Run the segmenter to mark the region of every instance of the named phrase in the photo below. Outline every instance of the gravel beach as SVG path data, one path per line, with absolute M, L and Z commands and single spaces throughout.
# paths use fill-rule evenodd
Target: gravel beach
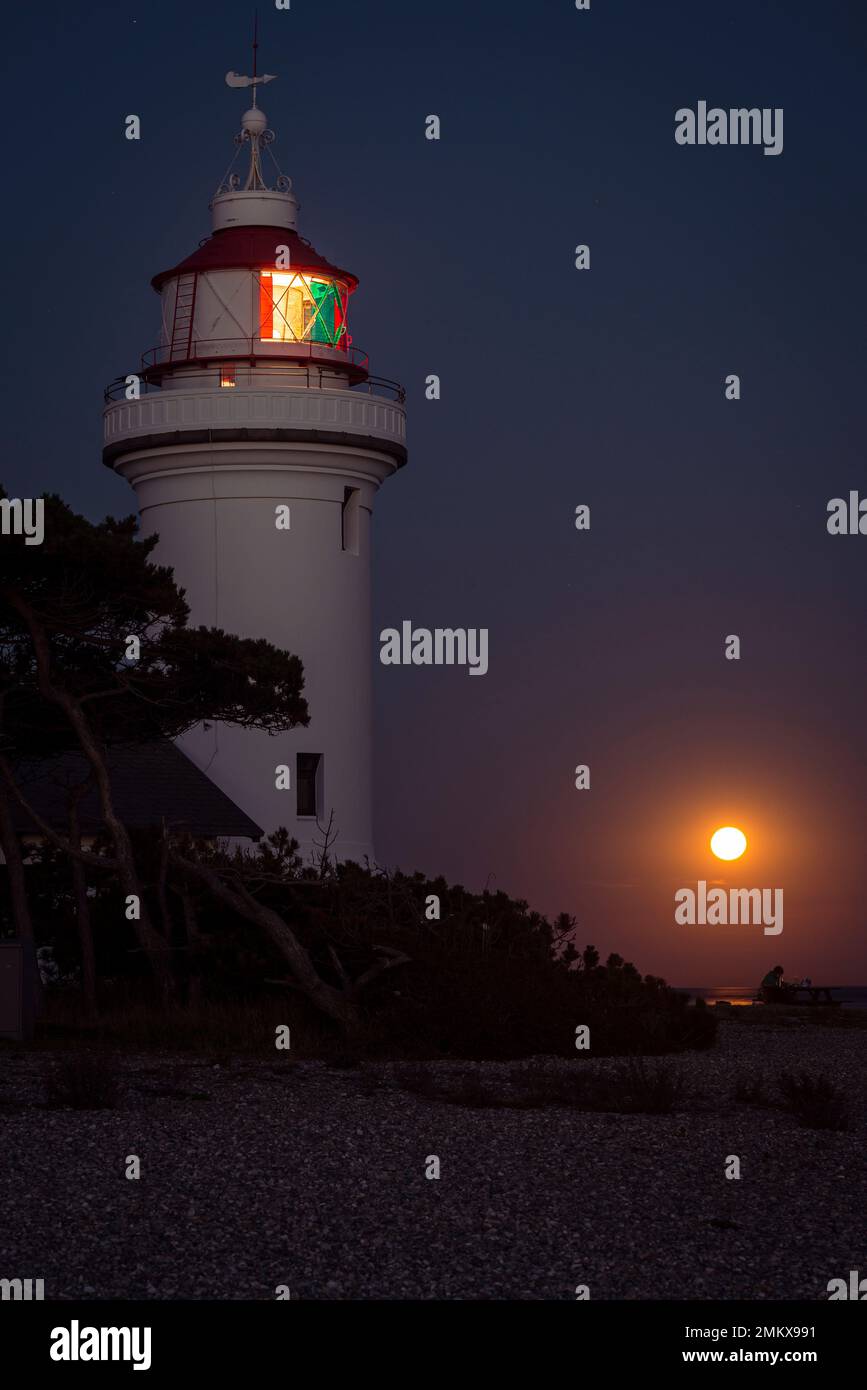
M 472 1109 L 399 1090 L 389 1063 L 342 1070 L 320 1062 L 239 1059 L 224 1065 L 188 1058 L 124 1057 L 121 1104 L 105 1112 L 45 1109 L 43 1077 L 56 1053 L 0 1051 L 0 1277 L 44 1278 L 46 1298 L 273 1299 L 282 1284 L 298 1299 L 574 1299 L 576 1286 L 586 1283 L 591 1299 L 826 1299 L 828 1280 L 867 1270 L 867 1030 L 795 1026 L 786 1029 L 726 1021 L 714 1051 L 661 1059 L 685 1078 L 691 1092 L 679 1112 L 669 1116 L 596 1114 L 565 1110 Z M 764 1076 L 770 1085 L 781 1070 L 803 1068 L 832 1077 L 853 1106 L 849 1133 L 802 1128 L 782 1110 L 736 1104 L 732 1096 L 736 1078 Z M 518 1064 L 436 1063 L 437 1072 L 474 1070 L 492 1078 Z M 740 1158 L 740 1180 L 724 1177 L 729 1155 Z M 141 1159 L 140 1179 L 125 1177 L 128 1155 Z M 425 1177 L 428 1157 L 439 1158 L 440 1178 Z M 551 1068 L 588 1064 L 550 1059 Z

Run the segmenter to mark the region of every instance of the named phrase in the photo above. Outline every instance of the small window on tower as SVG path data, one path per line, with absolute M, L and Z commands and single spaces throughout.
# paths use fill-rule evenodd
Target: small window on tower
M 322 781 L 323 759 L 320 753 L 297 753 L 296 758 L 296 787 L 297 801 L 296 812 L 298 817 L 314 818 L 318 816 L 322 797 Z
M 235 364 L 226 364 L 221 368 L 220 381 L 220 388 L 235 387 L 236 383 L 236 371 Z
M 359 508 L 360 490 L 345 486 L 341 517 L 341 546 L 343 550 L 357 555 L 359 551 Z

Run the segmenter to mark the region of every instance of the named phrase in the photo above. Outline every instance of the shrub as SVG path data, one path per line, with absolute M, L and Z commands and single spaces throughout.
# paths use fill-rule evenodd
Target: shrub
M 327 1066 L 334 1070 L 355 1070 L 361 1066 L 360 1058 L 344 1049 L 340 1049 L 333 1052 L 327 1052 L 324 1057 Z
M 639 1058 L 633 1058 L 623 1066 L 617 1068 L 614 1080 L 621 1088 L 629 1109 L 638 1113 L 659 1114 L 670 1114 L 682 1103 L 686 1095 L 686 1087 L 682 1076 L 662 1064 L 650 1065 Z
M 638 1058 L 609 1070 L 591 1068 L 579 1062 L 568 1068 L 532 1064 L 521 1068 L 512 1068 L 506 1077 L 496 1073 L 484 1077 L 475 1072 L 445 1073 L 437 1077 L 431 1067 L 400 1068 L 394 1075 L 401 1088 L 430 1099 L 476 1108 L 539 1109 L 550 1107 L 563 1107 L 595 1112 L 669 1114 L 681 1104 L 686 1094 L 682 1079 L 663 1065 L 649 1066 Z
M 542 1055 L 575 1057 L 575 1030 L 580 1024 L 589 1026 L 593 1056 L 655 1055 L 692 1048 L 710 1048 L 716 1039 L 717 1021 L 711 1011 L 690 1008 L 687 996 L 603 969 L 591 974 L 565 968 L 557 963 L 514 955 L 441 950 L 436 943 L 417 942 L 406 947 L 412 961 L 400 971 L 399 984 L 385 979 L 370 1002 L 371 1048 L 385 1055 L 411 1057 L 445 1057 L 504 1061 Z
M 736 1079 L 733 1095 L 735 1103 L 767 1108 L 771 1103 L 765 1088 L 764 1078 L 760 1076 L 754 1078 L 741 1074 Z
M 105 1056 L 97 1056 L 84 1052 L 71 1054 L 53 1066 L 46 1077 L 46 1104 L 52 1108 L 69 1108 L 81 1110 L 113 1109 L 117 1107 L 119 1094 L 118 1074 L 114 1066 Z
M 799 1073 L 784 1072 L 779 1077 L 778 1086 L 783 1098 L 784 1108 L 805 1127 L 840 1131 L 849 1129 L 849 1106 L 844 1093 L 825 1075 L 813 1076 L 803 1071 Z
M 394 1070 L 394 1078 L 399 1088 L 410 1093 L 419 1095 L 425 1098 L 438 1098 L 439 1090 L 432 1068 L 419 1064 L 412 1064 L 398 1067 Z
M 455 1104 L 470 1108 L 501 1108 L 508 1104 L 508 1100 L 504 1100 L 503 1093 L 490 1085 L 476 1072 L 462 1072 L 450 1078 L 442 1094 L 444 1098 Z
M 272 1045 L 275 1025 L 290 1022 L 295 1056 L 414 1057 L 508 1060 L 546 1054 L 575 1057 L 575 1027 L 588 1025 L 595 1056 L 655 1055 L 714 1045 L 716 1018 L 613 952 L 603 964 L 595 946 L 576 949 L 576 921 L 564 913 L 551 920 L 501 891 L 476 893 L 427 875 L 381 872 L 349 863 L 323 865 L 322 873 L 302 865 L 286 832 L 279 832 L 248 854 L 180 840 L 172 845 L 187 865 L 196 859 L 279 915 L 325 985 L 348 992 L 351 980 L 366 982 L 353 999 L 362 1014 L 339 1027 L 313 994 L 283 988 L 297 984 L 268 930 L 254 930 L 233 904 L 186 875 L 169 856 L 167 892 L 149 905 L 171 947 L 178 994 L 171 1005 L 160 1004 L 142 977 L 142 956 L 116 931 L 120 887 L 111 876 L 93 874 L 91 912 L 99 977 L 100 1018 L 88 1019 L 78 991 L 47 990 L 51 1013 L 39 1033 L 67 1024 L 102 1043 L 166 1050 L 258 1052 Z M 29 866 L 36 916 L 64 923 L 57 956 L 72 971 L 78 950 L 74 903 L 64 856 L 43 847 L 39 863 Z M 164 870 L 159 834 L 154 830 L 133 836 L 138 868 L 148 884 Z M 424 906 L 434 894 L 440 914 L 431 921 Z M 387 973 L 376 973 L 390 951 L 395 958 Z
M 50 1046 L 63 1045 L 78 1035 L 90 1045 L 137 1052 L 186 1053 L 210 1056 L 215 1061 L 232 1059 L 242 1054 L 285 1059 L 307 1056 L 328 1058 L 342 1043 L 303 1002 L 273 993 L 233 1000 L 207 999 L 194 1006 L 174 1004 L 163 1007 L 156 1005 L 145 989 L 127 980 L 104 985 L 101 1011 L 96 1024 L 82 1022 L 79 1004 L 71 994 L 48 996 L 45 1014 L 39 1025 L 39 1034 Z M 282 1054 L 275 1051 L 275 1029 L 285 1024 L 291 1027 L 291 1051 Z

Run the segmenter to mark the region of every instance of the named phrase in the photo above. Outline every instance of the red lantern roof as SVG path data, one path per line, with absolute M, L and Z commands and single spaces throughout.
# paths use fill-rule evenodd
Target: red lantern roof
M 330 263 L 294 230 L 276 226 L 248 226 L 244 225 L 217 231 L 184 260 L 174 267 L 157 274 L 151 281 L 153 288 L 159 292 L 166 281 L 186 273 L 243 268 L 258 269 L 275 266 L 277 246 L 288 246 L 290 266 L 292 270 L 318 272 L 339 279 L 348 285 L 350 293 L 357 289 L 358 281 L 354 275 Z

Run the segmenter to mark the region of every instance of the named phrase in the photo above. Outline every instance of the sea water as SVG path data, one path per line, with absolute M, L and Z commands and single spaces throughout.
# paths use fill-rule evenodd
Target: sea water
M 683 992 L 702 999 L 709 1003 L 726 1002 L 735 1005 L 750 1005 L 758 992 L 758 986 L 734 986 L 732 987 L 675 987 L 679 992 Z M 830 981 L 833 999 L 840 1001 L 845 1008 L 867 1008 L 867 986 L 835 985 Z M 814 985 L 824 985 L 824 980 L 814 979 Z

